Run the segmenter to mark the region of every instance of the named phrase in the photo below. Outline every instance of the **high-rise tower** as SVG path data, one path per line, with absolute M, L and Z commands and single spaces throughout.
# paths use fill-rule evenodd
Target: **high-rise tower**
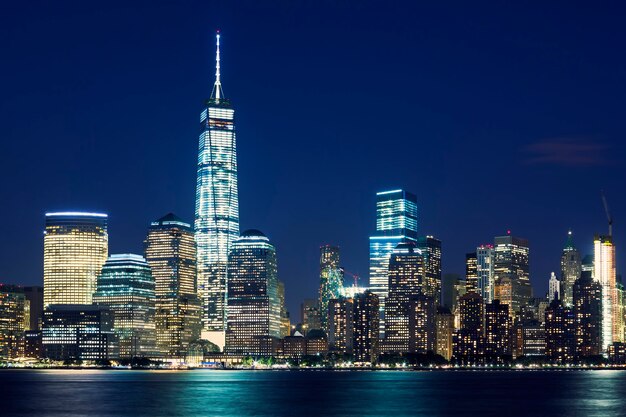
M 200 127 L 195 215 L 195 238 L 197 245 L 198 289 L 203 307 L 202 321 L 203 327 L 203 337 L 220 346 L 224 344 L 228 252 L 233 242 L 239 235 L 239 223 L 236 142 L 234 119 L 234 111 L 229 100 L 224 98 L 220 75 L 220 35 L 218 31 L 217 38 L 215 83 L 212 92 L 200 117 Z
M 328 332 L 328 318 L 329 314 L 328 309 L 329 301 L 340 297 L 343 284 L 343 273 L 339 266 L 340 252 L 339 247 L 330 245 L 324 245 L 320 247 L 320 279 L 319 298 L 320 312 L 322 328 Z
M 601 348 L 604 352 L 611 343 L 622 341 L 621 333 L 619 311 L 617 300 L 615 260 L 615 248 L 612 236 L 596 236 L 594 240 L 594 279 L 599 282 L 602 287 L 602 315 Z
M 580 252 L 576 248 L 573 243 L 571 230 L 569 231 L 567 241 L 562 253 L 561 260 L 561 291 L 563 300 L 566 305 L 573 305 L 573 297 L 572 292 L 575 281 L 581 277 L 582 269 L 582 265 Z

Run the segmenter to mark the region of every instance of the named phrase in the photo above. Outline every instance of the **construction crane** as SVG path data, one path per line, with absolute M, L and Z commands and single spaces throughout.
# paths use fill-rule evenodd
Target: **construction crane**
M 346 274 L 352 277 L 353 279 L 353 283 L 354 287 L 358 287 L 358 282 L 359 278 L 358 274 L 353 273 L 349 271 L 342 267 L 341 269 L 345 277 Z
M 605 211 L 607 218 L 608 224 L 609 236 L 612 236 L 612 228 L 613 220 L 611 215 L 610 212 L 606 197 L 604 192 L 602 189 L 601 194 L 603 203 Z

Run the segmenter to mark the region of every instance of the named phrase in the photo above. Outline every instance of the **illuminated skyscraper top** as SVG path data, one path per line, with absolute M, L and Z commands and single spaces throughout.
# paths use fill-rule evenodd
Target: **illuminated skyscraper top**
M 199 138 L 199 144 L 195 217 L 195 238 L 197 243 L 198 287 L 203 306 L 203 327 L 207 332 L 204 336 L 218 345 L 223 346 L 225 326 L 225 301 L 227 280 L 226 271 L 228 252 L 232 243 L 239 235 L 238 185 L 237 180 L 236 140 L 233 108 L 223 94 L 220 69 L 220 35 L 218 31 L 216 38 L 217 42 L 216 57 L 216 77 L 211 96 L 200 116 L 201 132 Z

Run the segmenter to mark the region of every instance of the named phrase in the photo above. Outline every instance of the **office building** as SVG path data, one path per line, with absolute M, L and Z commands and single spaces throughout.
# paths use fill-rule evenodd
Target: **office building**
M 492 245 L 482 245 L 476 248 L 476 264 L 477 286 L 478 291 L 485 303 L 491 303 L 494 297 L 494 250 Z
M 13 359 L 24 355 L 24 332 L 29 329 L 30 319 L 30 304 L 24 293 L 23 287 L 15 285 L 0 284 L 0 359 Z
M 580 252 L 576 248 L 573 243 L 572 231 L 569 231 L 567 241 L 561 255 L 561 278 L 560 276 L 562 298 L 565 304 L 571 306 L 573 303 L 573 297 L 572 292 L 575 281 L 581 277 L 582 269 L 582 264 Z
M 72 305 L 65 304 L 63 305 L 49 305 L 44 312 L 44 318 L 42 336 L 42 343 L 45 357 L 55 361 L 77 362 L 84 361 L 109 360 L 118 358 L 117 338 L 114 332 L 114 316 L 111 310 L 103 306 L 78 304 Z
M 328 336 L 329 350 L 343 354 L 352 354 L 353 350 L 354 326 L 354 300 L 350 298 L 331 299 L 328 304 L 328 321 L 327 326 L 328 330 L 327 334 Z
M 499 299 L 502 303 L 510 306 L 510 311 L 512 315 L 519 312 L 520 310 L 532 296 L 532 289 L 530 284 L 529 269 L 529 249 L 528 240 L 507 235 L 495 238 L 494 253 L 494 298 Z
M 477 261 L 477 256 L 475 252 L 470 252 L 472 253 L 467 253 L 465 258 L 466 260 L 465 264 L 466 270 L 465 280 L 466 288 L 466 293 L 472 292 L 475 293 L 479 293 L 478 286 Z
M 162 355 L 168 358 L 183 358 L 186 354 L 190 343 L 200 338 L 200 325 L 201 305 L 197 295 L 196 276 L 196 248 L 193 232 L 190 226 L 174 214 L 170 213 L 151 223 L 148 232 L 145 242 L 145 259 L 150 267 L 155 286 L 155 322 L 157 350 Z
M 447 360 L 451 360 L 453 349 L 453 337 L 455 329 L 454 324 L 454 316 L 450 310 L 445 307 L 438 307 L 436 315 L 436 346 L 435 353 L 442 356 Z
M 447 273 L 442 275 L 442 299 L 441 306 L 445 307 L 451 310 L 456 302 L 455 300 L 459 296 L 455 294 L 455 286 L 461 278 L 459 274 L 453 273 Z
M 234 110 L 230 101 L 224 97 L 221 83 L 220 64 L 220 35 L 218 31 L 217 38 L 216 61 L 216 75 L 212 92 L 200 116 L 200 130 L 197 169 L 196 200 L 195 205 L 195 238 L 197 245 L 198 290 L 202 304 L 203 337 L 219 346 L 224 346 L 224 338 L 226 314 L 227 263 L 230 247 L 239 235 L 239 217 L 236 140 L 234 117 Z
M 69 212 L 46 213 L 46 221 L 44 235 L 44 306 L 55 304 L 91 304 L 97 278 L 108 255 L 107 215 L 99 213 Z
M 431 236 L 418 237 L 417 248 L 421 251 L 424 258 L 424 278 L 422 288 L 423 295 L 432 298 L 436 305 L 440 305 L 441 299 L 441 275 L 442 263 L 441 265 L 442 250 L 441 241 Z
M 291 323 L 289 313 L 286 308 L 285 291 L 285 283 L 279 280 L 278 283 L 278 295 L 280 307 L 280 318 L 281 322 L 280 327 L 280 337 L 282 338 L 290 335 L 291 331 Z
M 483 357 L 484 333 L 484 306 L 482 298 L 478 293 L 468 293 L 459 298 L 458 306 L 459 310 L 459 327 L 454 336 L 453 347 L 453 358 L 463 363 L 476 363 L 482 361 Z
M 157 356 L 156 343 L 155 318 L 155 284 L 149 265 L 142 256 L 133 254 L 115 254 L 110 256 L 104 265 L 98 280 L 97 287 L 93 300 L 95 304 L 108 307 L 114 313 L 114 330 L 118 339 L 119 352 L 120 358 L 147 357 Z
M 315 299 L 305 299 L 301 305 L 301 322 L 304 335 L 311 330 L 315 330 L 322 329 L 321 320 L 321 316 L 319 306 L 319 301 Z
M 29 324 L 28 329 L 34 331 L 41 330 L 41 327 L 43 319 L 43 287 L 39 286 L 27 286 L 23 288 L 24 294 L 30 305 Z
M 233 244 L 229 255 L 228 268 L 228 290 L 226 344 L 226 353 L 242 355 L 263 356 L 272 354 L 272 348 L 280 338 L 280 303 L 278 293 L 277 260 L 275 248 L 266 236 L 260 231 L 252 229 L 244 232 Z
M 340 256 L 339 247 L 330 245 L 324 245 L 320 247 L 320 275 L 319 298 L 319 303 L 321 315 L 321 321 L 322 329 L 328 332 L 328 326 L 329 300 L 340 298 L 343 285 L 343 272 L 339 267 Z
M 421 252 L 413 242 L 399 243 L 391 255 L 389 262 L 389 275 L 387 299 L 385 307 L 385 327 L 384 350 L 388 352 L 408 352 L 410 337 L 412 330 L 409 326 L 409 318 L 411 314 L 410 307 L 411 300 L 421 295 L 424 278 L 424 258 Z
M 590 270 L 582 273 L 580 278 L 575 281 L 572 290 L 573 311 L 574 311 L 576 331 L 576 357 L 588 357 L 600 355 L 603 350 L 601 344 L 602 318 L 602 286 L 599 281 L 593 280 Z
M 389 259 L 393 251 L 400 242 L 417 242 L 418 221 L 417 200 L 414 194 L 399 189 L 380 192 L 376 194 L 376 235 L 369 237 L 369 264 L 369 289 L 379 297 L 379 303 L 381 311 L 380 319 L 381 331 L 381 337 L 384 333 L 385 311 L 385 302 L 388 290 L 388 275 Z
M 548 291 L 548 302 L 550 303 L 556 299 L 563 300 L 561 293 L 561 281 L 557 279 L 556 275 L 553 271 L 549 280 Z
M 523 334 L 522 355 L 528 357 L 541 357 L 545 356 L 546 338 L 545 329 L 544 325 L 541 321 L 533 319 L 523 321 L 521 326 Z
M 408 353 L 420 353 L 424 354 L 436 351 L 436 320 L 437 304 L 432 297 L 424 295 L 417 295 L 409 299 L 408 310 L 408 322 L 409 336 Z

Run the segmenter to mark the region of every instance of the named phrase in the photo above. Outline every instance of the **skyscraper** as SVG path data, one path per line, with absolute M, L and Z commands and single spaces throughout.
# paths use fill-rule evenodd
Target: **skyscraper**
M 562 300 L 554 299 L 545 311 L 545 329 L 546 345 L 545 349 L 546 357 L 551 361 L 558 363 L 565 363 L 573 360 L 576 353 L 576 331 L 574 314 L 571 308 L 563 305 Z
M 28 329 L 30 322 L 29 318 L 30 304 L 24 293 L 23 288 L 19 286 L 0 284 L 0 358 L 5 359 L 9 359 L 16 358 L 23 355 L 23 344 L 24 332 Z
M 301 311 L 302 329 L 304 334 L 311 330 L 321 330 L 321 316 L 319 306 L 319 300 L 315 299 L 305 299 L 301 305 Z
M 328 302 L 328 338 L 329 348 L 333 351 L 344 354 L 352 354 L 353 350 L 354 324 L 354 300 L 351 298 L 341 298 L 337 299 L 333 299 Z
M 216 76 L 213 90 L 200 117 L 200 127 L 195 214 L 195 238 L 197 245 L 198 287 L 203 309 L 202 320 L 204 330 L 203 337 L 220 346 L 224 344 L 226 294 L 228 253 L 233 242 L 239 235 L 239 221 L 236 140 L 234 118 L 234 110 L 229 100 L 224 98 L 220 75 L 220 35 L 218 31 L 217 35 Z
M 41 326 L 43 321 L 43 287 L 39 286 L 28 286 L 23 288 L 25 297 L 30 302 L 29 330 L 36 331 L 41 330 Z
M 476 250 L 476 264 L 477 286 L 479 294 L 482 296 L 485 303 L 489 303 L 493 300 L 494 294 L 494 250 L 492 245 L 481 245 Z
M 511 355 L 512 351 L 511 334 L 511 320 L 509 312 L 509 306 L 500 302 L 500 300 L 496 300 L 485 305 L 485 330 L 484 351 L 487 358 L 492 361 L 501 361 L 506 356 Z
M 388 290 L 388 267 L 391 254 L 398 244 L 409 241 L 416 242 L 417 238 L 418 223 L 417 200 L 414 194 L 399 189 L 397 190 L 385 191 L 377 193 L 376 212 L 376 235 L 369 237 L 370 261 L 369 274 L 370 290 L 379 297 L 381 334 L 384 330 L 384 318 L 385 302 Z
M 273 345 L 280 337 L 280 302 L 278 294 L 277 262 L 275 248 L 266 236 L 260 231 L 252 229 L 246 231 L 234 242 L 230 251 L 228 263 L 228 288 L 227 311 L 226 352 L 242 355 L 268 356 L 273 354 Z
M 44 236 L 44 306 L 55 304 L 91 304 L 93 294 L 95 290 L 97 277 L 108 255 L 107 215 L 99 213 L 67 212 L 46 213 L 46 220 Z
M 155 283 L 149 265 L 142 256 L 131 254 L 114 254 L 106 261 L 98 278 L 97 289 L 94 295 L 94 303 L 108 307 L 114 313 L 114 330 L 118 338 L 120 358 L 147 357 L 156 355 L 155 310 Z
M 601 338 L 602 348 L 603 353 L 612 342 L 621 342 L 621 336 L 622 332 L 620 326 L 622 321 L 619 316 L 619 310 L 617 302 L 615 259 L 615 245 L 614 247 L 612 236 L 596 236 L 594 240 L 594 279 L 600 283 L 602 287 L 602 334 Z
M 478 287 L 477 261 L 477 255 L 474 251 L 466 254 L 465 258 L 466 260 L 465 264 L 466 272 L 465 276 L 466 292 L 467 293 L 471 292 L 476 293 L 480 293 Z
M 435 353 L 443 356 L 446 360 L 450 360 L 452 353 L 452 345 L 454 330 L 454 316 L 447 307 L 439 307 L 436 314 L 436 348 Z
M 389 260 L 389 279 L 387 300 L 385 306 L 385 327 L 384 350 L 388 352 L 409 352 L 409 344 L 412 331 L 410 327 L 409 318 L 411 314 L 410 304 L 413 299 L 421 295 L 424 281 L 424 259 L 420 250 L 416 248 L 415 242 L 409 242 L 397 244 Z
M 572 233 L 570 230 L 568 233 L 568 238 L 565 247 L 563 248 L 560 266 L 561 264 L 561 292 L 563 301 L 567 305 L 572 305 L 573 301 L 572 291 L 575 281 L 581 277 L 582 267 L 581 257 L 580 253 L 573 244 Z
M 578 357 L 586 357 L 599 355 L 602 351 L 601 344 L 602 316 L 602 287 L 599 281 L 593 280 L 591 271 L 587 271 L 582 273 L 581 277 L 576 280 L 572 289 L 573 305 L 576 327 L 576 353 Z
M 459 298 L 458 304 L 459 314 L 459 330 L 454 334 L 453 354 L 454 358 L 465 363 L 474 363 L 482 359 L 483 355 L 484 324 L 484 306 L 482 298 L 478 293 L 468 293 Z
M 340 256 L 339 247 L 330 245 L 322 245 L 320 248 L 320 274 L 319 303 L 320 307 L 322 328 L 328 332 L 329 300 L 340 298 L 343 285 L 343 273 L 339 265 Z
M 151 223 L 145 243 L 145 258 L 151 269 L 155 285 L 155 323 L 157 348 L 161 355 L 171 358 L 182 358 L 186 355 L 189 344 L 200 337 L 200 324 L 201 306 L 197 296 L 196 275 L 196 247 L 191 226 L 172 213 L 165 216 Z
M 422 294 L 432 299 L 436 305 L 440 305 L 441 301 L 441 273 L 442 267 L 441 260 L 442 256 L 441 241 L 431 236 L 424 236 L 417 239 L 417 248 L 420 249 L 424 258 L 424 279 L 422 289 Z
M 353 332 L 354 336 L 353 345 L 353 349 L 354 361 L 358 363 L 376 363 L 378 359 L 379 349 L 379 308 L 378 297 L 372 292 L 368 290 L 355 295 L 354 300 L 354 321 Z
M 532 296 L 532 289 L 530 284 L 529 271 L 529 251 L 528 240 L 507 235 L 495 238 L 494 257 L 494 277 L 495 283 L 494 298 L 501 300 L 503 304 L 509 304 L 511 315 L 520 311 L 520 310 Z
M 561 293 L 561 281 L 558 280 L 554 272 L 552 272 L 549 280 L 548 291 L 548 301 L 551 302 L 556 299 L 563 300 Z

